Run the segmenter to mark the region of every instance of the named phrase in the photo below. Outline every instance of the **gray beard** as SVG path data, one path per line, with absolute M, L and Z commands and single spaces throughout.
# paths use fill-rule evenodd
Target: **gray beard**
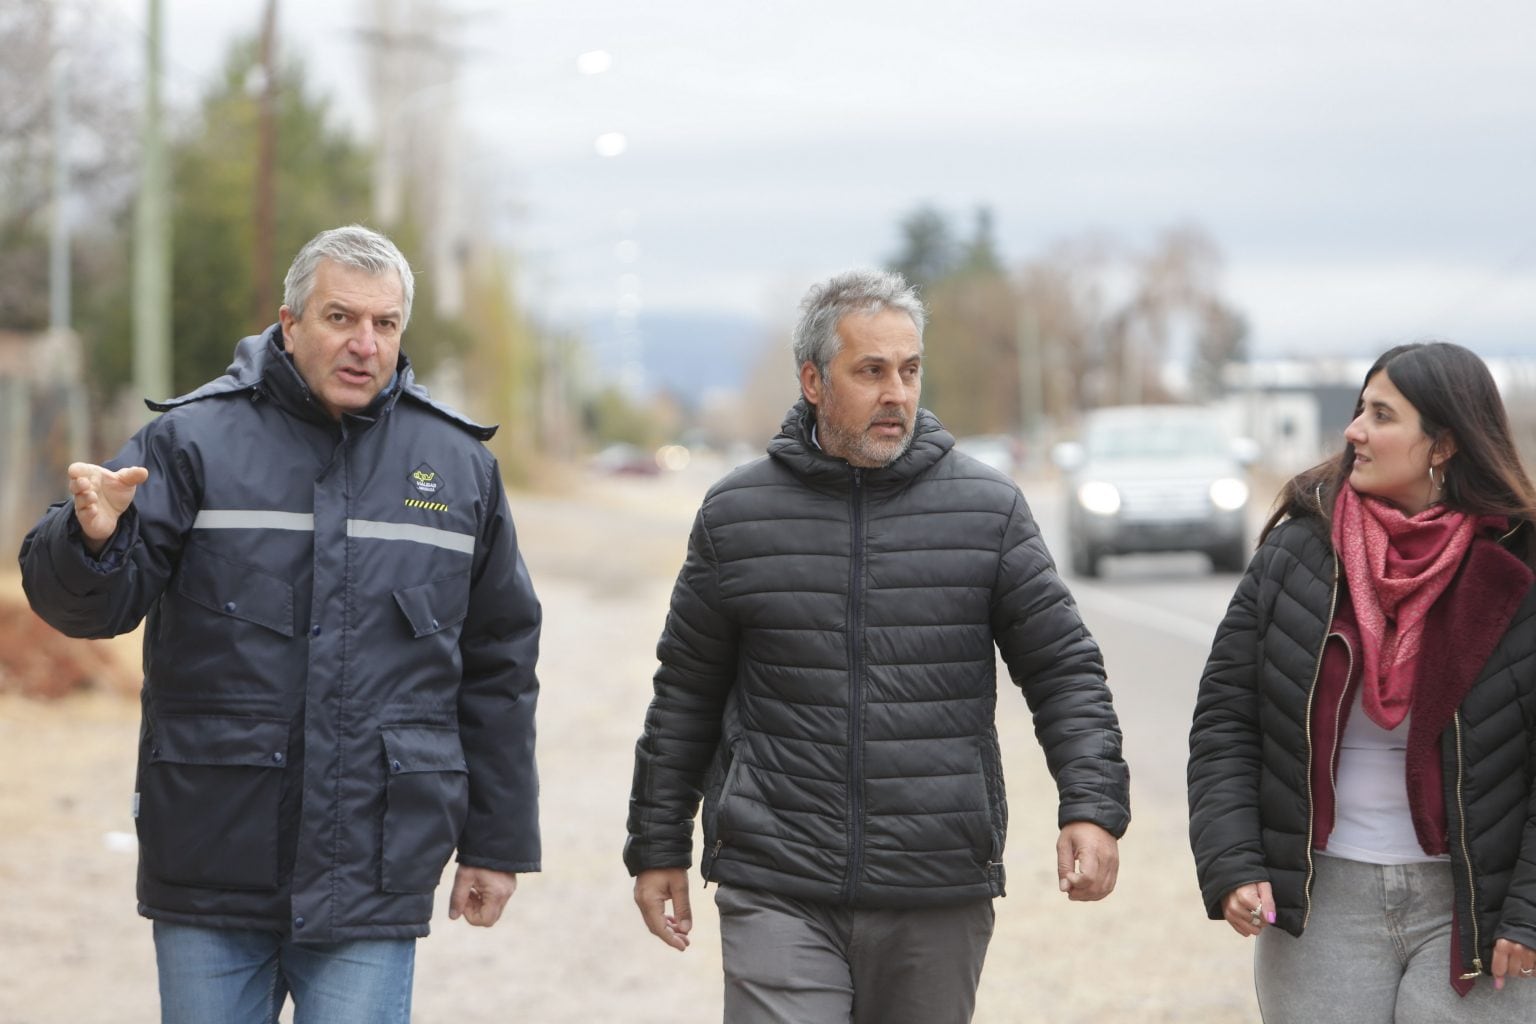
M 870 468 L 883 468 L 892 464 L 909 450 L 913 437 L 913 424 L 908 422 L 906 432 L 898 440 L 882 441 L 871 438 L 865 430 L 846 432 L 824 422 L 817 422 L 817 439 L 823 450 L 843 458 L 852 465 Z

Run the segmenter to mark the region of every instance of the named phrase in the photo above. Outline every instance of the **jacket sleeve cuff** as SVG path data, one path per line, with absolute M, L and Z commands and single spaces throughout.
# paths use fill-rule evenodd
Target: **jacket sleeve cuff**
M 536 873 L 542 871 L 541 862 L 537 860 L 527 861 L 504 860 L 496 858 L 480 857 L 468 854 L 460 853 L 456 862 L 465 867 L 481 868 L 508 873 Z
M 79 521 L 72 508 L 65 510 L 62 530 L 55 534 L 51 547 L 59 584 L 67 592 L 75 596 L 85 596 L 95 593 L 107 578 L 119 574 L 128 562 L 130 553 L 138 538 L 138 518 L 136 510 L 130 506 L 120 517 L 117 529 L 100 554 L 93 555 L 87 547 Z

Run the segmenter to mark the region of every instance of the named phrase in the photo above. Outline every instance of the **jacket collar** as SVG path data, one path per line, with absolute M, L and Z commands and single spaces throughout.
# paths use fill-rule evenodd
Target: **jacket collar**
M 162 401 L 145 401 L 152 410 L 161 412 L 212 396 L 249 392 L 269 398 L 288 412 L 298 417 L 330 423 L 335 422 L 315 401 L 309 388 L 281 344 L 281 326 L 275 323 L 261 334 L 246 337 L 237 343 L 233 360 L 223 375 L 184 395 Z M 394 375 L 369 406 L 360 412 L 342 416 L 343 425 L 365 426 L 387 412 L 406 390 L 418 390 L 408 358 L 401 351 Z
M 779 432 L 768 445 L 767 453 L 811 484 L 834 487 L 847 487 L 853 478 L 853 468 L 845 460 L 828 454 L 811 440 L 815 414 L 814 407 L 802 397 L 788 411 Z M 930 411 L 919 408 L 917 414 L 912 441 L 907 451 L 889 466 L 863 469 L 861 478 L 873 489 L 899 488 L 938 462 L 953 447 L 954 438 Z

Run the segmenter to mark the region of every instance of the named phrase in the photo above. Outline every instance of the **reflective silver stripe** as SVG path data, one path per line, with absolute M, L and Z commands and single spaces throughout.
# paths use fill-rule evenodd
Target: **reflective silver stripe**
M 193 529 L 265 529 L 314 532 L 314 518 L 312 514 L 259 510 L 215 510 L 205 509 L 199 511 L 193 524 Z
M 465 553 L 474 553 L 475 535 L 459 533 L 420 525 L 349 519 L 347 523 L 347 533 L 349 537 L 384 540 L 401 540 L 427 544 Z

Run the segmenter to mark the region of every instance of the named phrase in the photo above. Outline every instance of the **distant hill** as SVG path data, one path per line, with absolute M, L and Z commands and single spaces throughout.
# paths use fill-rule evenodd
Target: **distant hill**
M 668 391 L 686 400 L 713 389 L 736 390 L 742 386 L 744 378 L 768 338 L 768 326 L 753 316 L 724 313 L 658 311 L 641 313 L 637 319 L 639 358 L 645 368 L 646 384 L 650 391 Z M 618 377 L 618 364 L 626 355 L 611 317 L 589 323 L 587 338 L 593 358 L 600 371 Z

